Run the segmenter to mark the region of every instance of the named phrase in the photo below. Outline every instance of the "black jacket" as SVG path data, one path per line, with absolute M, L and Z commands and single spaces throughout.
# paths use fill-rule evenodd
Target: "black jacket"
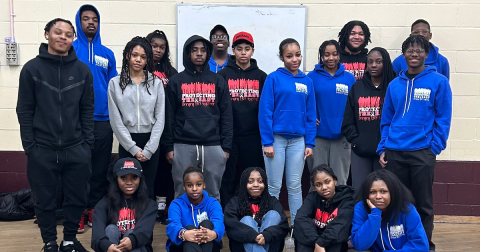
M 148 200 L 147 206 L 139 220 L 133 220 L 135 225 L 132 233 L 128 235 L 131 241 L 133 250 L 145 246 L 148 252 L 152 252 L 153 250 L 151 244 L 156 217 L 157 209 L 156 203 L 152 200 Z M 92 226 L 91 247 L 96 252 L 107 252 L 108 248 L 112 244 L 109 240 L 105 233 L 105 228 L 112 223 L 109 222 L 108 213 L 109 206 L 108 199 L 105 197 L 97 203 L 94 209 L 93 216 L 93 222 L 96 224 Z M 133 221 L 127 217 L 129 216 L 119 217 L 119 222 L 122 217 L 121 221 L 130 223 Z M 121 199 L 121 208 L 127 207 L 125 200 Z M 126 200 L 131 202 L 129 205 L 133 204 L 132 200 Z M 117 226 L 122 223 L 116 222 Z
M 325 248 L 331 245 L 348 241 L 350 233 L 354 211 L 355 202 L 353 198 L 354 190 L 351 186 L 340 185 L 335 187 L 335 194 L 330 203 L 315 191 L 308 194 L 302 205 L 297 212 L 294 223 L 294 230 L 293 234 L 297 242 L 301 243 L 310 247 L 314 247 L 315 243 Z
M 374 86 L 368 73 L 366 73 L 363 79 L 356 82 L 351 88 L 349 93 L 344 115 L 344 119 L 342 125 L 342 133 L 352 145 L 352 151 L 359 156 L 366 157 L 377 157 L 376 150 L 380 141 L 380 131 L 381 111 L 385 94 L 385 87 L 389 83 L 382 83 L 377 88 Z
M 234 196 L 227 204 L 224 211 L 224 220 L 225 226 L 229 240 L 230 251 L 235 252 L 244 252 L 245 250 L 243 246 L 244 243 L 256 243 L 255 239 L 258 233 L 249 226 L 239 221 L 245 216 L 240 215 L 239 210 L 239 201 L 238 196 Z M 274 196 L 269 196 L 269 210 L 275 210 L 281 215 L 281 222 L 277 225 L 268 227 L 262 232 L 266 243 L 269 243 L 281 241 L 287 236 L 289 229 L 288 219 L 280 202 Z
M 352 73 L 355 77 L 356 81 L 362 79 L 365 71 L 368 51 L 368 49 L 364 48 L 360 53 L 356 54 L 351 54 L 343 49 L 341 53 L 341 57 L 340 62 L 345 66 L 345 70 L 348 72 Z
M 39 55 L 25 64 L 20 74 L 18 97 L 16 112 L 18 117 L 23 148 L 27 155 L 36 145 L 52 149 L 59 150 L 77 145 L 86 142 L 92 149 L 94 140 L 93 131 L 94 125 L 93 112 L 94 108 L 93 79 L 89 67 L 78 59 L 72 46 L 66 56 L 59 56 L 48 53 L 48 44 L 42 43 L 39 50 Z
M 218 72 L 226 81 L 228 85 L 232 102 L 233 122 L 233 130 L 234 136 L 238 136 L 256 134 L 260 134 L 259 130 L 258 115 L 259 102 L 261 93 L 267 74 L 258 68 L 255 58 L 250 60 L 250 67 L 244 70 L 236 64 L 235 56 L 231 55 L 227 63 L 227 66 Z
M 225 152 L 230 152 L 232 144 L 233 132 L 232 110 L 228 86 L 223 78 L 217 74 L 210 71 L 208 61 L 212 51 L 212 44 L 207 40 L 197 35 L 193 35 L 185 43 L 183 51 L 183 63 L 185 70 L 175 75 L 170 79 L 166 88 L 166 97 L 169 104 L 166 108 L 166 120 L 162 147 L 166 153 L 173 151 L 173 143 L 213 146 L 214 145 L 220 145 Z M 189 57 L 190 55 L 190 45 L 199 40 L 204 42 L 207 46 L 207 58 L 201 71 L 197 72 Z

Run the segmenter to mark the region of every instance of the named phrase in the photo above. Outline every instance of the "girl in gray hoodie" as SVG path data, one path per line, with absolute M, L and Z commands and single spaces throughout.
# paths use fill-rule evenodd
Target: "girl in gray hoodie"
M 108 88 L 108 105 L 110 117 L 110 122 L 114 133 L 120 143 L 118 152 L 120 158 L 133 157 L 142 162 L 143 172 L 145 176 L 149 197 L 154 200 L 154 181 L 156 174 L 159 157 L 158 147 L 164 127 L 165 113 L 165 98 L 163 86 L 160 80 L 152 74 L 154 68 L 152 48 L 149 42 L 144 37 L 134 37 L 126 46 L 123 52 L 123 56 L 122 69 L 120 75 L 115 77 L 110 80 Z

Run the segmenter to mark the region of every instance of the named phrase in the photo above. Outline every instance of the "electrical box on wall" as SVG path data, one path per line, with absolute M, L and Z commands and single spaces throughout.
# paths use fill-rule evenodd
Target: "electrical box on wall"
M 11 42 L 6 44 L 6 54 L 7 64 L 10 65 L 19 65 L 19 59 L 18 44 L 15 42 Z

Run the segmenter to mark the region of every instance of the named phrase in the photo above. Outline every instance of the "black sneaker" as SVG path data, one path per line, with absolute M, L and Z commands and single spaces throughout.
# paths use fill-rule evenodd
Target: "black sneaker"
M 63 242 L 62 240 L 59 251 L 64 252 L 77 252 L 77 250 L 75 250 L 74 244 L 70 244 L 65 246 L 64 247 Z
M 58 248 L 59 249 L 57 242 L 56 244 L 56 241 L 50 241 L 52 242 L 45 243 L 44 247 L 41 249 L 45 252 L 58 252 Z
M 90 251 L 86 250 L 77 238 L 74 238 L 73 243 L 74 241 L 74 247 L 76 252 L 88 252 Z

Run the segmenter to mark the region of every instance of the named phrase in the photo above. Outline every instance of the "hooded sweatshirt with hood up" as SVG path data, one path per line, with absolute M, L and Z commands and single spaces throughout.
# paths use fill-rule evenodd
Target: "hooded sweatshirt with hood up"
M 339 63 L 338 65 L 338 69 L 333 76 L 324 69 L 324 64 L 316 64 L 314 71 L 311 71 L 307 76 L 312 79 L 315 93 L 316 109 L 316 117 L 320 122 L 316 129 L 316 136 L 326 139 L 335 140 L 342 137 L 341 130 L 341 126 L 343 121 L 345 106 L 350 88 L 355 82 L 355 77 L 350 73 L 346 71 L 344 65 Z
M 109 120 L 108 102 L 107 93 L 109 80 L 118 75 L 116 68 L 116 63 L 114 53 L 108 48 L 102 45 L 100 35 L 100 15 L 97 9 L 91 5 L 83 5 L 78 11 L 75 19 L 77 35 L 77 39 L 73 42 L 73 46 L 76 52 L 78 59 L 88 65 L 93 76 L 94 82 L 95 103 L 94 114 L 94 121 L 105 121 Z M 81 11 L 87 6 L 94 8 L 98 18 L 98 25 L 97 32 L 91 43 L 89 41 L 82 29 L 81 22 Z
M 224 221 L 224 217 L 221 205 L 215 198 L 209 197 L 207 192 L 204 189 L 203 194 L 203 199 L 201 203 L 197 205 L 193 205 L 189 200 L 187 194 L 185 193 L 171 203 L 168 209 L 168 215 L 166 231 L 168 238 L 166 245 L 167 252 L 171 246 L 174 244 L 178 246 L 184 242 L 178 237 L 180 231 L 186 227 L 192 225 L 198 228 L 200 223 L 205 220 L 210 220 L 214 226 L 213 230 L 217 233 L 218 237 L 214 241 L 218 242 L 222 240 L 225 230 Z
M 338 243 L 348 242 L 350 234 L 350 230 L 354 212 L 354 207 L 355 203 L 353 198 L 354 190 L 352 187 L 344 185 L 337 185 L 335 188 L 335 193 L 330 202 L 315 191 L 309 193 L 305 199 L 303 204 L 298 211 L 294 223 L 295 229 L 294 236 L 296 241 L 310 247 L 314 247 L 317 244 L 324 248 Z
M 295 76 L 285 68 L 278 68 L 277 70 L 268 75 L 263 88 L 259 106 L 259 114 L 258 114 L 262 145 L 266 147 L 273 146 L 274 140 L 274 133 L 289 139 L 300 137 L 304 137 L 306 146 L 312 149 L 315 145 L 316 122 L 315 95 L 312 80 L 299 70 Z
M 411 80 L 406 76 L 407 70 L 402 70 L 399 76 L 390 83 L 386 94 L 383 106 L 380 130 L 381 130 L 381 140 L 377 149 L 377 154 L 380 155 L 384 152 L 386 148 L 397 151 L 413 151 L 430 148 L 433 154 L 437 155 L 446 148 L 446 144 L 450 130 L 452 113 L 452 94 L 448 79 L 443 75 L 437 72 L 434 66 L 427 66 L 424 70 Z
M 346 105 L 342 127 L 342 133 L 352 145 L 352 151 L 359 156 L 366 157 L 378 157 L 376 150 L 380 141 L 380 124 L 382 107 L 385 93 L 385 89 L 388 83 L 382 83 L 376 88 L 372 83 L 370 74 L 366 72 L 363 79 L 358 81 L 351 87 Z
M 225 152 L 229 153 L 232 145 L 233 131 L 233 124 L 231 102 L 228 86 L 223 78 L 219 75 L 210 71 L 207 60 L 200 71 L 196 71 L 195 67 L 190 59 L 190 48 L 192 44 L 197 41 L 203 41 L 207 47 L 207 59 L 210 57 L 212 50 L 212 45 L 209 41 L 198 35 L 194 35 L 186 41 L 183 50 L 183 63 L 185 70 L 173 76 L 165 89 L 168 105 L 166 105 L 166 123 L 162 147 L 166 153 L 173 151 L 173 144 L 176 143 L 211 146 L 220 145 Z
M 355 79 L 358 80 L 362 79 L 365 71 L 368 51 L 369 50 L 365 48 L 363 49 L 362 49 L 360 53 L 356 54 L 352 54 L 348 52 L 344 49 L 342 50 L 341 55 L 340 61 L 345 67 L 345 71 L 346 71 L 354 75 Z
M 439 48 L 429 42 L 430 46 L 429 53 L 425 61 L 425 66 L 434 66 L 437 72 L 444 75 L 449 79 L 450 75 L 450 71 L 448 59 L 439 53 Z M 407 70 L 408 66 L 405 59 L 403 55 L 399 55 L 393 62 L 393 68 L 397 75 L 399 74 L 401 70 Z
M 258 111 L 260 97 L 267 74 L 258 68 L 257 63 L 255 59 L 250 59 L 250 67 L 244 70 L 236 64 L 235 56 L 230 56 L 227 66 L 217 73 L 220 75 L 226 80 L 229 88 L 232 104 L 234 135 L 238 136 L 255 134 L 259 134 Z
M 21 138 L 23 147 L 27 156 L 36 145 L 50 149 L 59 150 L 78 145 L 85 142 L 93 149 L 94 138 L 93 133 L 94 126 L 93 113 L 94 108 L 93 97 L 93 76 L 86 65 L 78 59 L 72 46 L 66 56 L 53 55 L 48 52 L 48 44 L 42 43 L 39 49 L 39 55 L 25 64 L 22 69 L 20 75 L 17 106 L 16 110 L 20 127 Z

